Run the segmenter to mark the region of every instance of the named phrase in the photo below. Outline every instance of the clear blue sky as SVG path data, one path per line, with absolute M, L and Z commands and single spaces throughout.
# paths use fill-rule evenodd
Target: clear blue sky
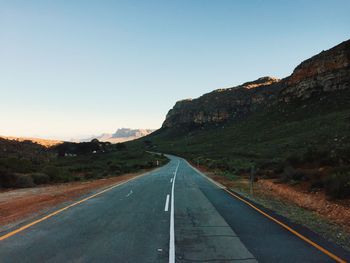
M 214 89 L 229 87 L 266 75 L 270 75 L 282 78 L 290 74 L 296 65 L 305 59 L 350 38 L 350 0 L 310 1 L 300 0 L 282 1 L 244 0 L 218 1 L 194 0 L 172 1 L 86 1 L 32 1 L 0 0 L 0 135 L 35 136 L 67 139 L 74 137 L 113 131 L 119 127 L 148 128 L 159 128 L 167 112 L 177 100 L 197 97 Z

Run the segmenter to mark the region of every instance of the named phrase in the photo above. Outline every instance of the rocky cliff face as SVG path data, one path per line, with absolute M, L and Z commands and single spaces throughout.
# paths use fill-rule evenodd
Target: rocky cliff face
M 349 88 L 350 82 L 350 40 L 348 40 L 327 51 L 324 51 L 317 55 L 303 62 L 298 66 L 295 69 L 290 77 L 286 78 L 286 86 L 280 93 L 280 100 L 288 102 L 294 99 L 305 99 L 309 98 L 314 94 L 325 92 L 330 92 Z
M 237 117 L 248 113 L 256 106 L 264 103 L 276 94 L 275 90 L 277 89 L 279 81 L 278 79 L 270 77 L 264 77 L 255 81 L 246 83 L 239 86 L 226 89 L 220 89 L 213 91 L 193 100 L 190 99 L 177 102 L 173 108 L 169 112 L 163 125 L 163 127 L 170 127 L 182 124 L 192 124 L 199 125 L 209 123 L 223 122 L 229 119 L 233 119 Z
M 196 99 L 188 99 L 177 102 L 173 108 L 168 113 L 162 127 L 164 128 L 182 125 L 201 125 L 211 123 L 218 123 L 237 118 L 248 114 L 253 111 L 257 110 L 260 106 L 272 104 L 279 101 L 287 103 L 296 99 L 305 99 L 310 98 L 313 94 L 317 94 L 325 92 L 333 92 L 338 90 L 350 88 L 350 39 L 329 50 L 321 53 L 303 62 L 296 68 L 291 76 L 281 80 L 270 77 L 264 77 L 254 81 L 245 83 L 239 86 L 226 89 L 219 89 L 204 95 Z

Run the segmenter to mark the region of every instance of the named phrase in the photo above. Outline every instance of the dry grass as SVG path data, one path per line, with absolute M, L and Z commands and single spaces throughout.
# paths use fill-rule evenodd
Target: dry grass
M 311 192 L 301 192 L 296 188 L 288 185 L 282 184 L 276 184 L 274 180 L 259 180 L 257 186 L 257 190 L 259 194 L 265 193 L 272 196 L 276 196 L 285 200 L 293 203 L 301 207 L 309 210 L 314 211 L 320 215 L 334 222 L 347 228 L 350 233 L 350 200 L 336 201 L 332 201 L 328 200 L 323 192 L 309 193 Z

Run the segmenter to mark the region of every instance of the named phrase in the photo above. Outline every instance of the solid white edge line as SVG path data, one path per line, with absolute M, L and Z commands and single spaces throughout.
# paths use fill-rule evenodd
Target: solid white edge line
M 169 207 L 169 194 L 167 194 L 165 206 L 164 211 L 167 212 Z
M 177 172 L 180 164 L 180 159 L 174 173 L 173 183 L 172 181 L 171 199 L 171 203 L 170 222 L 170 231 L 169 250 L 169 263 L 175 263 L 175 240 L 174 221 L 174 189 Z

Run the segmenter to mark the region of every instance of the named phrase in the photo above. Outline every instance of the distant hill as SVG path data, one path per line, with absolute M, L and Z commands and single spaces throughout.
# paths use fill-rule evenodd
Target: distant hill
M 23 137 L 4 136 L 0 136 L 0 138 L 7 140 L 11 140 L 20 142 L 29 141 L 43 146 L 48 147 L 54 146 L 63 142 L 64 141 L 55 140 L 43 139 L 39 138 Z
M 105 133 L 98 136 L 93 136 L 89 138 L 80 141 L 90 141 L 93 139 L 97 139 L 100 141 L 104 142 L 119 143 L 134 140 L 148 135 L 155 131 L 151 129 L 136 129 L 124 128 L 120 128 L 114 133 L 113 134 Z

